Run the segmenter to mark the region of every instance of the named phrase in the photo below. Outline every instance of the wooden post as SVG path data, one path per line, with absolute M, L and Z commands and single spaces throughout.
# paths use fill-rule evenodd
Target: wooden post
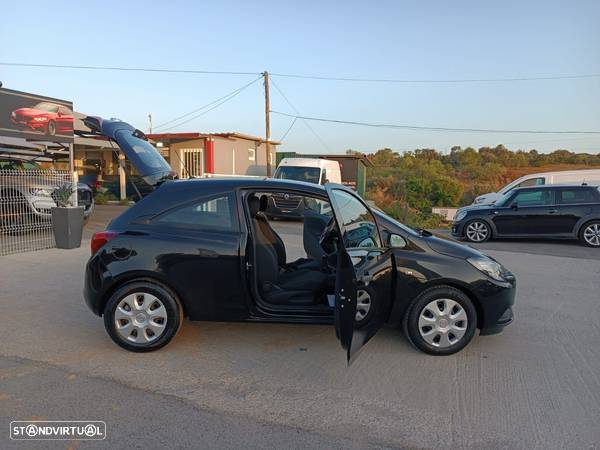
M 267 71 L 263 72 L 264 79 L 265 99 L 265 138 L 266 154 L 266 158 L 267 176 L 271 177 L 270 147 L 270 117 L 269 113 L 270 111 L 269 88 L 269 75 Z

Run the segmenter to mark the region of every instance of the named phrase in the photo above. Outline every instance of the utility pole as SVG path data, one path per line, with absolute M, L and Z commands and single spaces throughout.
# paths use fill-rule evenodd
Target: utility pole
M 271 177 L 270 147 L 270 117 L 269 113 L 270 111 L 269 88 L 269 75 L 267 71 L 263 72 L 264 79 L 265 99 L 265 134 L 266 158 L 267 176 Z
M 151 114 L 152 113 L 148 114 L 149 124 L 149 133 L 152 134 L 152 130 L 153 126 L 152 121 L 152 116 Z

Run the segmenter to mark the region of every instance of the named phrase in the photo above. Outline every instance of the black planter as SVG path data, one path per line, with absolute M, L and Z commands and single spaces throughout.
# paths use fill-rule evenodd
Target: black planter
M 84 207 L 54 207 L 52 210 L 52 225 L 57 248 L 67 249 L 78 248 L 81 244 L 84 219 Z

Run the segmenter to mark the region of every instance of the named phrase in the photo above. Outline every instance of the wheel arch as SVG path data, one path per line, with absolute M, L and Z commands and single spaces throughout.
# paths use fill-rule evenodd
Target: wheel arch
M 582 219 L 580 224 L 576 225 L 576 231 L 575 235 L 578 239 L 581 235 L 581 233 L 586 226 L 592 222 L 600 222 L 600 216 L 594 216 L 590 217 L 587 217 Z
M 100 308 L 100 315 L 103 316 L 103 312 L 107 302 L 113 294 L 125 284 L 136 282 L 145 282 L 156 285 L 166 290 L 171 294 L 182 310 L 184 317 L 188 317 L 186 305 L 181 296 L 169 283 L 154 275 L 135 273 L 125 273 L 114 279 L 114 280 L 110 287 L 105 292 L 102 297 Z

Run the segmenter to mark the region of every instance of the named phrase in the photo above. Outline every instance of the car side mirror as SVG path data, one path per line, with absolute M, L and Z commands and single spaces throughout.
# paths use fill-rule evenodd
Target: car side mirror
M 518 204 L 517 202 L 513 202 L 511 205 L 511 209 L 516 210 L 518 210 Z
M 389 247 L 394 248 L 405 248 L 407 245 L 407 241 L 401 236 L 397 234 L 390 234 L 388 239 L 388 243 Z

